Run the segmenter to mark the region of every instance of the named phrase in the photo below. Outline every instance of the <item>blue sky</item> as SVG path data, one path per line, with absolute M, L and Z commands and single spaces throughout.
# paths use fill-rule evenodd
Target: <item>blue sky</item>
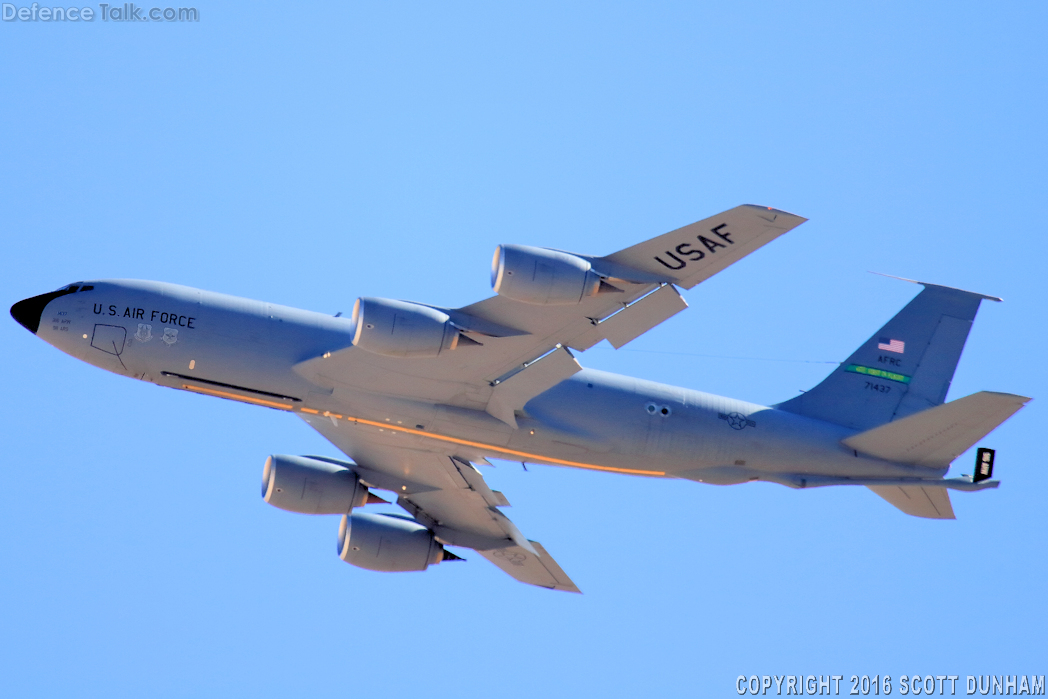
M 794 491 L 769 484 L 720 487 L 500 463 L 485 478 L 509 497 L 513 521 L 554 555 L 586 594 L 557 594 L 518 584 L 477 556 L 419 574 L 383 575 L 349 567 L 335 556 L 337 518 L 296 516 L 267 506 L 258 495 L 262 464 L 269 453 L 337 453 L 305 425 L 287 414 L 181 393 L 115 377 L 59 353 L 11 322 L 0 323 L 5 461 L 0 499 L 0 669 L 10 696 L 361 696 L 415 693 L 433 697 L 734 696 L 738 674 L 1046 674 L 1048 531 L 1044 491 L 1045 308 L 1046 100 L 1045 7 L 1035 3 L 679 3 L 653 4 L 199 4 L 199 23 L 1 23 L 0 39 L 0 227 L 4 243 L 0 295 L 6 304 L 83 278 L 130 277 L 169 281 L 325 312 L 349 311 L 357 295 L 386 296 L 460 307 L 487 295 L 489 258 L 497 243 L 529 243 L 601 255 L 746 202 L 806 215 L 811 221 L 686 294 L 690 309 L 623 349 L 593 348 L 582 364 L 768 404 L 813 385 L 915 295 L 914 286 L 866 273 L 873 270 L 1002 296 L 981 309 L 949 396 L 996 389 L 1039 398 L 985 441 L 998 450 L 999 491 L 953 495 L 957 522 L 908 518 L 863 488 Z M 970 473 L 970 453 L 953 470 Z

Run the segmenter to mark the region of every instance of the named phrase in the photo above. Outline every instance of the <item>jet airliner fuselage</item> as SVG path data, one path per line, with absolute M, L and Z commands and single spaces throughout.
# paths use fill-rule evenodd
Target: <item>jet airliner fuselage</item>
M 418 439 L 459 439 L 482 456 L 651 476 L 671 476 L 718 484 L 765 480 L 798 486 L 842 479 L 936 478 L 946 472 L 866 457 L 840 443 L 857 431 L 773 408 L 673 386 L 585 369 L 529 402 L 517 430 L 481 411 L 423 404 L 406 397 L 371 393 L 353 400 L 358 408 L 349 415 L 345 399 L 315 387 L 291 368 L 309 358 L 352 347 L 353 323 L 347 319 L 166 283 L 130 280 L 102 280 L 77 284 L 79 291 L 54 298 L 42 311 L 37 335 L 67 354 L 114 373 L 160 385 L 310 415 L 338 415 L 366 426 L 382 425 L 393 441 L 398 432 Z M 341 395 L 352 390 L 354 377 L 347 375 Z
M 518 580 L 545 587 L 579 591 L 541 545 L 525 538 L 500 510 L 510 504 L 504 495 L 489 488 L 476 466 L 492 458 L 643 476 L 670 477 L 723 485 L 762 480 L 796 488 L 863 484 L 906 513 L 931 519 L 954 517 L 946 489 L 979 490 L 992 487 L 993 450 L 980 449 L 974 476 L 945 479 L 951 462 L 1030 399 L 985 391 L 945 404 L 952 376 L 979 303 L 992 297 L 931 284 L 814 389 L 775 406 L 763 406 L 672 386 L 581 368 L 573 354 L 604 340 L 618 348 L 687 307 L 676 288 L 690 288 L 800 223 L 801 217 L 765 207 L 742 206 L 602 258 L 520 246 L 500 246 L 492 265 L 493 297 L 458 310 L 375 298 L 360 298 L 348 319 L 165 283 L 133 280 L 85 281 L 15 303 L 11 315 L 30 331 L 67 354 L 114 373 L 163 386 L 295 413 L 351 458 L 271 456 L 263 471 L 263 495 L 268 503 L 294 512 L 343 515 L 338 538 L 339 557 L 360 567 L 389 571 L 418 570 L 456 557 L 444 545 L 471 547 Z M 377 498 L 369 489 L 390 491 L 411 517 L 353 512 Z

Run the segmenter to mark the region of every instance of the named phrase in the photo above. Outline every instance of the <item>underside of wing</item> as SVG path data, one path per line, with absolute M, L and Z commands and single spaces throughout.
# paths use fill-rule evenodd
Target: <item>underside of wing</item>
M 581 592 L 559 566 L 538 542 L 530 541 L 532 552 L 519 546 L 478 552 L 508 574 L 522 582 L 551 589 L 580 593 Z
M 510 505 L 504 495 L 489 488 L 482 475 L 469 460 L 450 451 L 442 453 L 378 444 L 351 432 L 348 426 L 337 427 L 327 418 L 302 414 L 302 418 L 353 460 L 355 472 L 366 485 L 396 493 L 397 503 L 419 523 L 428 528 L 442 544 L 472 548 L 520 581 L 552 589 L 580 591 L 538 542 L 529 541 L 499 509 Z
M 752 205 L 743 205 L 615 253 L 602 259 L 631 268 L 658 275 L 667 275 L 675 285 L 689 289 L 807 220 L 794 214 L 772 208 Z

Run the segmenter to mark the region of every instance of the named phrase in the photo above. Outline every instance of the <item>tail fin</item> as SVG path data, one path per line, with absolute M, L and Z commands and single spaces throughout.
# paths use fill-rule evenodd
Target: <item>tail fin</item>
M 860 430 L 865 430 L 943 404 L 972 323 L 982 299 L 1001 301 L 994 297 L 922 282 L 916 282 L 925 287 L 913 300 L 857 350 L 827 378 L 810 391 L 776 406 L 780 409 Z
M 931 467 L 944 467 L 1023 407 L 1030 399 L 1022 396 L 991 392 L 980 392 L 854 435 L 842 441 L 845 446 L 882 459 Z M 920 517 L 939 519 L 955 519 L 947 488 L 912 485 L 869 486 L 871 490 L 905 513 Z M 986 473 L 980 478 L 977 471 L 984 461 L 981 452 L 977 458 L 975 482 L 986 482 Z M 987 472 L 993 468 L 991 454 Z
M 1024 406 L 1031 398 L 1010 394 L 983 391 L 863 432 L 844 439 L 842 443 L 849 448 L 886 460 L 935 468 L 945 468 L 955 459 Z

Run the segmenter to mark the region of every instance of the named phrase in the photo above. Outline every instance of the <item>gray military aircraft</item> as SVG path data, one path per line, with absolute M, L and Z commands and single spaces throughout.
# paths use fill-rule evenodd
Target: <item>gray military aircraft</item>
M 472 548 L 519 581 L 577 593 L 578 589 L 540 543 L 528 540 L 500 510 L 510 504 L 503 494 L 488 487 L 476 466 L 492 458 L 643 476 L 669 477 L 722 485 L 764 480 L 794 488 L 862 484 L 907 514 L 938 519 L 954 518 L 947 490 L 992 489 L 993 450 L 979 449 L 973 476 L 944 478 L 952 462 L 1031 399 L 985 391 L 943 403 L 980 301 L 993 297 L 930 284 L 815 388 L 778 405 L 766 406 L 582 368 L 573 354 L 606 340 L 617 349 L 687 307 L 677 288 L 689 289 L 807 220 L 777 209 L 745 205 L 608 255 L 596 257 L 534 247 L 501 245 L 491 265 L 495 296 L 457 310 L 379 298 L 358 298 L 350 318 L 336 317 L 159 282 L 120 280 L 83 281 L 15 303 L 10 313 L 21 325 L 64 352 L 108 371 L 164 386 L 290 412 L 307 422 L 351 459 L 272 454 L 263 465 L 262 495 L 268 504 L 297 513 L 342 515 L 336 549 L 343 561 L 375 571 L 420 571 L 442 561 L 460 559 L 445 546 Z M 409 516 L 357 511 L 369 502 L 385 502 L 371 490 L 390 491 Z

